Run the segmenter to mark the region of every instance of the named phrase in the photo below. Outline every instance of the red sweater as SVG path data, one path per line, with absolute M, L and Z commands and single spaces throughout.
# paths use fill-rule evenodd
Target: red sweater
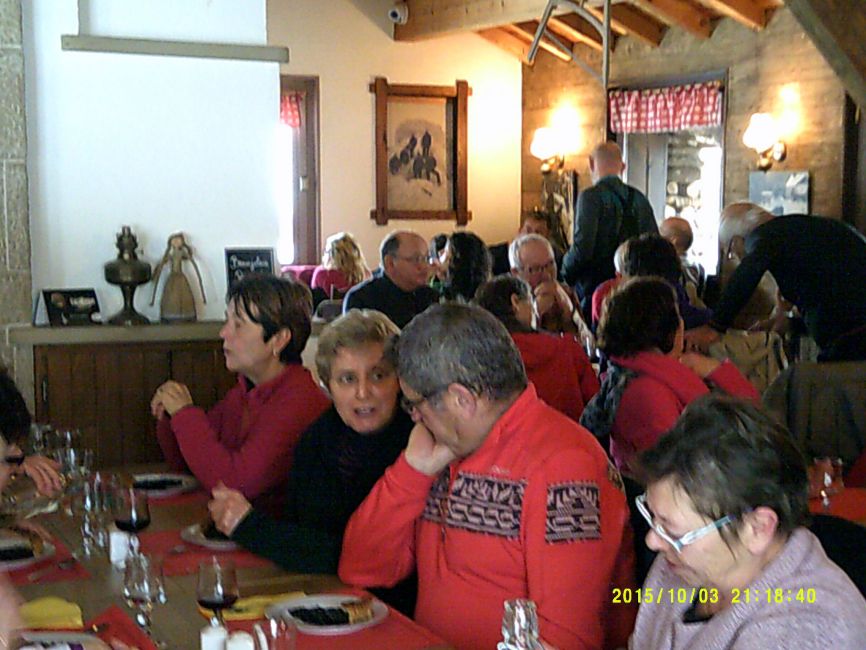
M 710 392 L 707 382 L 732 395 L 760 401 L 760 394 L 730 361 L 726 360 L 704 379 L 676 359 L 660 353 L 646 351 L 630 357 L 615 357 L 611 360 L 618 365 L 636 372 L 640 375 L 629 382 L 622 396 L 611 430 L 611 455 L 619 468 L 626 473 L 629 469 L 629 463 L 636 453 L 652 447 L 659 438 L 671 428 L 687 405 L 695 399 Z
M 250 388 L 244 376 L 239 376 L 238 384 L 226 393 L 225 397 L 206 414 L 200 407 L 190 406 L 158 421 L 157 436 L 167 462 L 172 469 L 183 471 L 188 468 L 209 491 L 220 481 L 241 492 L 257 506 L 273 512 L 285 493 L 285 481 L 292 463 L 294 448 L 304 430 L 328 408 L 330 402 L 315 384 L 309 371 L 299 364 L 289 364 L 282 373 L 272 380 Z
M 595 439 L 579 425 L 542 402 L 530 385 L 493 426 L 482 445 L 470 456 L 456 460 L 436 478 L 415 471 L 402 456 L 386 472 L 350 520 L 345 532 L 338 576 L 346 583 L 368 587 L 393 585 L 417 567 L 419 588 L 415 619 L 461 650 L 492 649 L 501 638 L 503 602 L 515 598 L 528 598 L 536 601 L 541 637 L 561 650 L 603 647 L 606 627 L 617 626 L 623 646 L 632 629 L 634 610 L 615 610 L 611 605 L 611 586 L 631 584 L 633 554 L 625 495 L 614 483 L 619 477 Z
M 599 381 L 581 345 L 573 336 L 568 334 L 561 335 L 540 332 L 536 333 L 513 333 L 512 336 L 520 352 L 528 377 L 535 386 L 538 396 L 551 406 L 578 422 L 585 405 L 599 391 Z

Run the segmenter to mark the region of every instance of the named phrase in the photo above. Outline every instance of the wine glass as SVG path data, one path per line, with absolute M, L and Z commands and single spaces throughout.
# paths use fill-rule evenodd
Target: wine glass
M 118 529 L 129 534 L 129 541 L 130 555 L 136 554 L 139 547 L 137 533 L 143 530 L 149 525 L 151 520 L 146 492 L 134 488 L 130 486 L 117 488 L 114 501 L 114 522 Z
M 166 645 L 153 639 L 151 629 L 152 624 L 151 615 L 154 604 L 166 602 L 161 563 L 158 558 L 142 554 L 138 554 L 127 559 L 124 570 L 123 595 L 129 607 L 135 610 L 135 618 L 136 622 L 159 648 Z
M 238 600 L 239 592 L 235 566 L 231 561 L 221 561 L 213 555 L 210 560 L 201 562 L 199 566 L 197 589 L 197 602 L 203 608 L 212 610 L 216 619 L 220 625 L 224 625 L 222 610 L 230 607 Z

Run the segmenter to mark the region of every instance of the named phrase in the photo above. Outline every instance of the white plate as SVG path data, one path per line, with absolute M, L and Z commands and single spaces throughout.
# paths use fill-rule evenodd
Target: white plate
M 290 609 L 301 607 L 321 607 L 325 608 L 338 607 L 344 602 L 361 600 L 357 597 L 345 594 L 318 594 L 320 595 L 301 596 L 276 603 L 268 607 L 265 612 L 267 617 L 280 619 L 293 622 L 299 631 L 306 634 L 328 636 L 349 634 L 381 623 L 388 615 L 388 607 L 379 600 L 373 599 L 372 603 L 373 615 L 372 619 L 359 623 L 340 625 L 317 625 L 309 624 L 295 618 L 289 613 Z
M 21 633 L 22 640 L 27 643 L 41 643 L 64 644 L 74 643 L 85 644 L 86 650 L 110 650 L 109 646 L 96 636 L 89 634 L 69 632 L 57 632 L 25 631 Z
M 238 544 L 230 540 L 213 540 L 206 538 L 202 532 L 200 524 L 193 524 L 181 530 L 181 539 L 187 542 L 213 550 L 220 551 L 232 551 L 240 548 Z
M 40 562 L 47 559 L 52 558 L 55 554 L 56 550 L 53 544 L 45 542 L 43 545 L 42 552 L 31 557 L 17 560 L 4 561 L 0 561 L 0 572 L 11 571 L 26 567 Z
M 190 491 L 198 487 L 199 483 L 193 476 L 175 473 L 144 473 L 133 475 L 133 483 L 144 480 L 179 480 L 181 484 L 163 489 L 142 489 L 149 497 L 156 498 L 172 496 Z

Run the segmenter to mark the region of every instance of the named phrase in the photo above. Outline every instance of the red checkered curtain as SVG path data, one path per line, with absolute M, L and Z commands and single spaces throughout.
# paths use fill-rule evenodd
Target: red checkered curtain
M 661 88 L 637 90 L 611 90 L 608 94 L 610 125 L 612 131 L 618 133 L 657 133 L 720 125 L 722 121 L 723 89 L 719 81 Z
M 295 129 L 300 128 L 302 111 L 301 106 L 303 99 L 303 93 L 295 92 L 281 93 L 280 112 L 280 119 L 283 124 Z

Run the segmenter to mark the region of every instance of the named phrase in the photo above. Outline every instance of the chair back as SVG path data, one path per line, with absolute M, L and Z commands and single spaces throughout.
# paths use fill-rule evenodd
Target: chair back
M 864 597 L 866 597 L 866 563 L 863 558 L 866 554 L 866 527 L 857 524 L 838 517 L 817 514 L 813 516 L 813 522 L 809 527 L 811 531 L 820 541 L 828 557 L 846 573 Z

